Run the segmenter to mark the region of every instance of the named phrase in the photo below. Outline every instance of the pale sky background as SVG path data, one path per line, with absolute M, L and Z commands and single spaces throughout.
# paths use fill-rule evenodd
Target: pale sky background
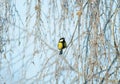
M 11 3 L 10 8 L 11 17 L 9 17 L 11 21 L 16 23 L 17 24 L 10 25 L 9 29 L 7 33 L 4 37 L 8 39 L 8 37 L 11 41 L 6 43 L 5 48 L 4 46 L 5 53 L 2 54 L 2 57 L 0 57 L 1 61 L 0 70 L 0 84 L 6 83 L 7 84 L 37 84 L 35 83 L 42 84 L 49 84 L 54 83 L 55 79 L 52 78 L 54 78 L 54 74 L 52 74 L 52 71 L 55 71 L 55 65 L 52 65 L 52 63 L 57 61 L 56 60 L 61 62 L 60 63 L 60 65 L 64 65 L 66 63 L 63 61 L 61 61 L 62 59 L 57 58 L 59 56 L 59 52 L 57 48 L 57 43 L 60 37 L 65 37 L 67 42 L 68 43 L 69 43 L 73 34 L 77 21 L 78 16 L 76 14 L 77 10 L 78 12 L 79 7 L 76 7 L 76 9 L 74 9 L 75 4 L 74 6 L 75 1 L 71 2 L 71 4 L 69 4 L 69 13 L 73 12 L 74 16 L 72 20 L 72 18 L 70 14 L 67 16 L 71 18 L 68 18 L 62 22 L 61 17 L 63 13 L 60 2 L 60 0 L 57 0 L 57 4 L 55 4 L 57 8 L 53 11 L 51 6 L 48 0 L 41 0 L 41 16 L 42 20 L 41 25 L 43 27 L 37 27 L 36 19 L 36 12 L 35 8 L 36 0 L 31 0 L 30 10 L 28 10 L 25 0 L 10 0 L 12 1 L 8 1 Z M 68 61 L 71 66 L 72 66 L 76 65 L 73 63 L 77 60 L 73 58 L 77 52 L 78 46 L 81 46 L 80 50 L 81 50 L 82 55 L 86 55 L 85 54 L 86 39 L 82 40 L 87 36 L 85 35 L 81 36 L 80 40 L 81 40 L 79 45 L 75 45 L 78 43 L 77 37 L 78 38 L 78 30 L 76 30 L 77 33 L 75 33 L 73 46 L 69 47 L 68 48 L 64 50 L 64 55 L 65 57 Z M 72 82 L 70 82 L 75 76 L 76 78 L 76 73 L 74 72 L 66 72 L 64 71 L 59 74 L 62 75 L 59 79 L 59 84 L 63 84 L 63 79 L 67 78 L 67 73 L 69 73 L 69 79 L 66 79 L 66 84 L 70 84 Z M 85 15 L 87 10 L 85 7 L 81 21 L 80 32 L 81 34 L 87 30 L 85 27 L 86 27 L 85 23 L 86 19 L 84 15 L 84 13 Z M 120 33 L 119 35 L 120 29 L 119 30 L 120 25 L 119 22 L 120 18 L 116 18 L 116 39 L 118 39 L 118 43 L 120 43 Z M 50 57 L 52 57 L 51 58 L 46 66 L 47 67 L 43 72 L 46 73 L 48 72 L 49 75 L 43 78 L 42 77 L 40 78 L 40 73 L 42 73 L 42 69 L 46 62 Z M 111 45 L 113 45 L 113 41 L 111 41 L 111 31 L 108 30 L 106 34 L 107 34 L 106 37 L 109 42 L 111 42 Z M 79 71 L 82 72 L 82 65 L 81 60 L 84 64 L 88 63 L 83 59 L 78 61 L 79 65 Z M 105 23 L 104 20 L 105 16 L 104 14 L 102 18 L 100 18 L 101 24 L 101 28 L 103 29 Z M 101 64 L 105 65 L 106 67 L 108 64 L 108 60 L 103 58 L 102 60 L 101 58 Z M 116 6 L 115 2 L 112 8 L 114 8 L 110 11 L 113 12 L 115 10 Z M 80 84 L 84 83 L 81 77 Z M 30 16 L 30 21 L 29 18 L 26 20 L 26 16 Z M 7 24 L 11 24 L 8 20 Z M 113 60 L 114 56 L 110 58 Z M 49 46 L 46 47 L 47 43 Z M 117 17 L 120 16 L 120 15 L 117 15 Z M 5 25 L 6 28 L 8 26 L 6 25 Z M 3 12 L 3 16 L 4 18 L 4 14 Z M 40 41 L 44 41 L 43 43 Z M 37 81 L 40 79 L 38 83 Z

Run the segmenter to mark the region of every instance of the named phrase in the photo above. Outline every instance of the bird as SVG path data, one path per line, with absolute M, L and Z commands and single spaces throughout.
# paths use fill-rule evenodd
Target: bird
M 61 55 L 63 53 L 63 49 L 67 47 L 67 45 L 64 37 L 62 37 L 61 39 L 60 37 L 58 44 L 58 48 L 60 51 L 59 55 Z

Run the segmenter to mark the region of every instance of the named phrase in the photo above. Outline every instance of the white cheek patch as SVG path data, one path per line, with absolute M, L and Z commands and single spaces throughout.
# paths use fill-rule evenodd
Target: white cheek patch
M 63 39 L 60 39 L 60 42 L 63 42 Z

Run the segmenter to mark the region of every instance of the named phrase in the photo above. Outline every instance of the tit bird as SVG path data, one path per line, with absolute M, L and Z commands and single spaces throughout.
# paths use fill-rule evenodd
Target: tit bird
M 61 55 L 63 53 L 63 49 L 67 47 L 67 45 L 65 39 L 66 38 L 60 38 L 59 42 L 58 43 L 58 48 L 60 51 L 59 55 Z

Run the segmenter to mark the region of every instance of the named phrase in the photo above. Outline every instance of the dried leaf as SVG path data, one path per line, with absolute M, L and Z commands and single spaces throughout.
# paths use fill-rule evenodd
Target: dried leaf
M 82 11 L 78 11 L 77 14 L 79 16 L 83 15 L 82 14 Z

